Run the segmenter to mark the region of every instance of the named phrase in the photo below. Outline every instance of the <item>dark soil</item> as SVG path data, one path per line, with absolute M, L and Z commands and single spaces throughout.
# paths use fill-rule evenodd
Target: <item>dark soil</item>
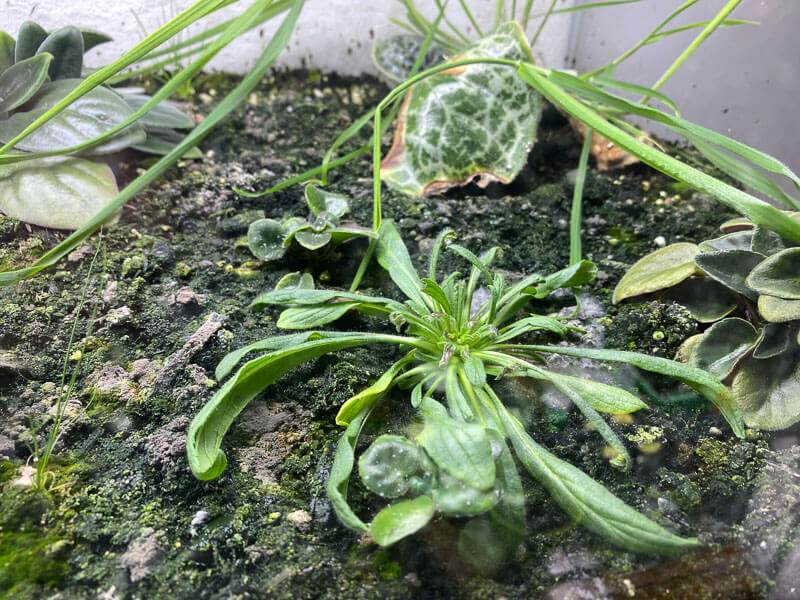
M 604 457 L 602 441 L 577 414 L 543 404 L 541 390 L 507 382 L 499 387 L 504 399 L 521 403 L 534 437 L 557 454 L 588 472 L 627 502 L 678 533 L 699 536 L 705 549 L 676 561 L 622 552 L 572 522 L 534 482 L 528 480 L 530 534 L 511 563 L 490 576 L 476 574 L 457 554 L 459 520 L 440 520 L 412 538 L 384 550 L 339 525 L 324 494 L 339 429 L 333 419 L 340 404 L 375 379 L 396 358 L 392 349 L 371 348 L 343 351 L 300 366 L 271 387 L 240 416 L 224 445 L 230 464 L 220 479 L 201 483 L 190 474 L 183 449 L 187 424 L 219 386 L 213 369 L 226 352 L 276 332 L 277 311 L 253 312 L 247 304 L 290 271 L 307 270 L 323 286 L 347 286 L 365 248 L 358 241 L 316 256 L 293 248 L 283 260 L 267 264 L 253 258 L 243 237 L 255 218 L 306 214 L 300 186 L 256 199 L 241 197 L 232 187 L 258 191 L 319 164 L 332 139 L 387 92 L 378 82 L 292 71 L 266 79 L 244 106 L 203 144 L 204 160 L 183 163 L 124 209 L 119 223 L 56 267 L 0 292 L 0 594 L 13 599 L 290 598 L 603 598 L 594 586 L 605 585 L 606 596 L 646 598 L 761 598 L 793 559 L 787 541 L 798 535 L 792 506 L 779 498 L 799 497 L 796 478 L 774 476 L 797 471 L 798 452 L 769 450 L 768 435 L 750 431 L 746 440 L 735 440 L 723 419 L 673 381 L 622 371 L 599 373 L 648 394 L 653 409 L 611 424 L 632 448 L 635 464 L 628 474 L 613 469 Z M 610 292 L 626 268 L 658 243 L 705 239 L 730 214 L 718 204 L 639 165 L 612 172 L 589 171 L 584 202 L 584 253 L 600 268 L 580 324 L 591 333 L 570 340 L 672 357 L 679 343 L 699 327 L 681 307 L 653 302 L 610 307 Z M 476 254 L 495 245 L 503 249 L 497 264 L 509 280 L 531 272 L 547 273 L 567 265 L 571 170 L 577 165 L 579 147 L 565 121 L 549 108 L 526 170 L 512 186 L 458 189 L 443 197 L 414 200 L 386 191 L 383 216 L 394 219 L 415 261 L 422 267 L 435 236 L 447 226 Z M 51 428 L 66 356 L 71 371 L 81 348 L 82 360 L 50 469 L 49 492 L 35 492 L 19 481 L 37 440 L 40 448 Z M 25 266 L 65 236 L 0 216 L 0 268 Z M 371 221 L 371 164 L 366 156 L 330 173 L 330 189 L 352 197 L 352 218 L 367 226 Z M 233 82 L 217 75 L 197 87 L 198 113 L 208 112 Z M 395 295 L 389 278 L 374 264 L 361 287 Z M 378 506 L 354 483 L 350 499 L 365 515 Z M 371 318 L 349 316 L 338 328 L 386 327 Z M 555 312 L 573 303 L 569 296 L 530 309 Z M 439 263 L 443 272 L 465 266 L 447 253 Z M 387 409 L 382 426 L 403 427 Z M 77 319 L 76 341 L 69 346 L 70 331 Z M 401 416 L 406 399 L 393 397 Z M 754 558 L 763 538 L 770 547 Z M 91 336 L 84 335 L 96 306 Z M 79 304 L 84 285 L 88 285 L 87 302 Z

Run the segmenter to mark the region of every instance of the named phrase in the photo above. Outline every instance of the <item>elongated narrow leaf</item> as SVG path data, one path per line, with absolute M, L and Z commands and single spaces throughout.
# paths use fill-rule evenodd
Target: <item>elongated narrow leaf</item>
M 21 105 L 33 96 L 46 81 L 49 64 L 52 59 L 51 55 L 45 54 L 32 57 L 15 65 L 4 71 L 0 70 L 0 114 L 10 111 Z
M 521 424 L 500 405 L 499 410 L 500 418 L 518 458 L 526 468 L 552 495 L 558 504 L 577 522 L 615 544 L 629 551 L 658 554 L 671 554 L 695 547 L 698 543 L 695 538 L 682 538 L 673 534 L 627 505 L 596 481 L 575 467 L 553 455 L 534 441 L 525 431 Z
M 84 49 L 83 38 L 79 29 L 73 26 L 66 26 L 50 33 L 37 50 L 37 54 L 48 53 L 52 55 L 53 59 L 50 64 L 48 74 L 52 80 L 80 78 L 82 69 Z
M 14 218 L 41 226 L 62 229 L 79 229 L 114 199 L 118 192 L 113 172 L 104 162 L 72 157 L 52 157 L 0 166 L 0 211 Z
M 338 443 L 327 486 L 327 493 L 335 512 L 342 523 L 347 527 L 356 531 L 366 532 L 369 528 L 354 512 L 347 502 L 347 492 L 349 481 L 355 461 L 355 449 L 361 429 L 370 412 L 370 407 L 365 407 L 362 411 L 356 414 L 341 437 Z
M 615 391 L 610 393 L 599 384 L 592 385 L 590 381 L 556 374 L 542 370 L 539 375 L 549 380 L 563 393 L 569 398 L 595 428 L 607 444 L 617 452 L 617 460 L 621 463 L 623 470 L 628 470 L 631 459 L 627 449 L 608 424 L 598 412 L 598 406 L 615 410 L 630 408 L 637 410 L 645 406 L 636 397 L 618 388 L 604 386 Z
M 413 303 L 419 313 L 424 315 L 428 312 L 426 303 L 422 293 L 423 285 L 413 265 L 405 245 L 399 235 L 392 222 L 388 220 L 383 220 L 380 227 L 376 255 L 379 264 L 387 271 L 394 282 Z
M 188 129 L 194 127 L 195 123 L 187 114 L 172 104 L 166 101 L 162 101 L 146 113 L 139 121 L 142 125 L 156 127 L 163 127 L 179 129 Z M 152 98 L 148 95 L 135 93 L 122 93 L 123 100 L 135 111 L 139 109 Z
M 248 354 L 254 352 L 269 352 L 298 345 L 311 339 L 320 339 L 324 337 L 348 336 L 352 334 L 344 332 L 302 332 L 302 333 L 274 336 L 260 340 L 231 352 L 224 357 L 218 364 L 215 370 L 215 378 L 220 381 L 228 376 L 238 363 Z
M 598 113 L 570 95 L 562 86 L 567 85 L 583 90 L 587 87 L 594 93 L 598 89 L 590 86 L 578 78 L 562 72 L 550 71 L 549 77 L 542 76 L 532 65 L 521 63 L 518 69 L 518 75 L 550 100 L 620 147 L 654 168 L 714 197 L 749 218 L 757 224 L 766 226 L 795 241 L 800 241 L 800 223 L 795 222 L 777 209 L 747 193 L 691 167 L 636 139 L 610 123 Z M 784 164 L 782 173 L 800 181 Z M 674 118 L 652 109 L 654 113 L 664 116 L 668 122 Z M 693 126 L 693 132 L 697 133 L 697 128 Z M 626 102 L 625 107 L 634 103 Z
M 251 304 L 252 308 L 262 308 L 269 305 L 293 305 L 306 306 L 323 304 L 336 300 L 346 300 L 391 306 L 393 311 L 403 306 L 391 299 L 352 292 L 336 290 L 312 289 L 299 289 L 293 288 L 276 290 L 264 293 L 255 298 Z
M 98 87 L 82 97 L 19 143 L 16 147 L 28 151 L 46 151 L 80 144 L 104 132 L 134 113 L 132 109 L 113 91 Z M 44 114 L 81 82 L 75 79 L 67 79 L 43 85 L 30 102 L 31 110 L 15 113 L 5 121 L 0 121 L 0 141 L 8 142 L 39 117 Z M 136 143 L 145 142 L 144 129 L 138 125 L 132 125 L 110 140 L 89 150 L 85 154 L 99 154 L 117 151 Z
M 593 262 L 586 260 L 582 260 L 572 265 L 547 276 L 543 282 L 535 287 L 534 292 L 534 297 L 542 299 L 557 289 L 569 287 L 577 287 L 589 283 L 594 280 L 597 272 L 597 267 Z
M 412 357 L 408 356 L 392 364 L 390 368 L 385 371 L 378 380 L 368 387 L 346 401 L 340 408 L 336 417 L 336 423 L 347 427 L 357 414 L 361 413 L 366 406 L 371 406 L 388 392 L 394 384 L 396 378 L 410 361 Z
M 358 302 L 338 302 L 316 306 L 292 307 L 287 309 L 282 312 L 276 324 L 280 329 L 312 329 L 336 321 L 349 311 L 359 306 Z
M 707 399 L 717 406 L 737 436 L 743 439 L 744 433 L 741 415 L 729 390 L 714 376 L 704 371 L 668 359 L 631 352 L 601 349 L 583 348 L 573 348 L 561 346 L 527 345 L 519 347 L 535 352 L 552 353 L 576 357 L 627 363 L 642 369 L 663 374 L 682 381 L 700 393 Z
M 323 339 L 308 341 L 292 347 L 279 350 L 247 362 L 209 401 L 192 421 L 187 436 L 187 454 L 192 471 L 198 479 L 213 479 L 221 474 L 227 463 L 225 455 L 220 449 L 224 436 L 235 418 L 255 396 L 281 376 L 304 362 L 330 352 L 383 340 L 381 335 L 353 334 L 336 339 Z
M 388 546 L 422 529 L 432 518 L 435 512 L 435 506 L 430 497 L 424 495 L 412 500 L 406 500 L 390 505 L 379 512 L 370 525 L 369 532 L 380 546 Z
M 673 286 L 688 278 L 697 272 L 697 268 L 694 262 L 694 258 L 700 250 L 695 244 L 687 243 L 677 243 L 662 248 L 647 255 L 635 263 L 625 274 L 615 288 L 612 299 L 615 304 L 624 299 L 642 294 L 653 292 Z

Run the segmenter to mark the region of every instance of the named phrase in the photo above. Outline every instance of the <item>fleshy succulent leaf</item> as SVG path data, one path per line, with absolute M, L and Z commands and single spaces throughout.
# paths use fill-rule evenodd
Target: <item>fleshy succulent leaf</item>
M 82 29 L 81 32 L 83 43 L 84 53 L 93 48 L 104 43 L 114 40 L 109 36 L 99 31 L 88 29 Z
M 409 477 L 419 470 L 420 466 L 418 447 L 406 438 L 396 435 L 385 434 L 378 437 L 360 457 L 358 463 L 359 474 L 366 487 L 371 491 L 385 498 L 397 498 L 405 494 L 409 489 Z
M 760 338 L 760 333 L 747 321 L 737 318 L 726 318 L 712 325 L 694 347 L 689 364 L 695 367 L 705 370 L 724 380 L 735 368 L 738 363 L 753 349 Z
M 15 62 L 20 62 L 35 55 L 38 49 L 47 37 L 47 32 L 39 25 L 32 21 L 25 21 L 19 27 L 16 41 L 15 52 Z
M 47 54 L 41 54 L 22 61 L 12 66 L 0 74 L 0 114 L 13 110 L 27 101 L 37 92 L 47 79 L 48 68 L 53 56 Z
M 84 49 L 82 34 L 79 29 L 73 26 L 66 26 L 50 33 L 37 50 L 37 54 L 50 53 L 54 59 L 50 62 L 48 74 L 52 80 L 81 78 Z
M 701 251 L 697 245 L 689 243 L 677 243 L 659 249 L 645 256 L 630 267 L 615 288 L 612 299 L 615 304 L 627 298 L 664 289 L 675 285 L 696 273 L 697 269 L 693 258 Z
M 716 321 L 726 316 L 736 309 L 738 302 L 738 296 L 731 290 L 711 277 L 695 277 L 687 280 L 668 290 L 664 296 L 664 300 L 672 300 L 684 306 L 695 319 L 702 323 L 708 323 Z
M 493 181 L 508 183 L 514 179 L 524 165 L 535 135 L 541 104 L 540 95 L 516 77 L 514 70 L 504 66 L 484 64 L 473 64 L 453 68 L 430 76 L 414 84 L 409 90 L 399 116 L 393 146 L 381 164 L 381 178 L 392 187 L 408 194 L 419 196 L 440 193 L 451 187 L 465 184 L 476 178 L 481 186 Z M 518 24 L 508 22 L 452 60 L 481 57 L 505 58 L 514 60 L 533 61 L 525 37 Z
M 309 250 L 317 250 L 325 246 L 330 242 L 332 237 L 330 233 L 324 232 L 316 232 L 308 230 L 300 230 L 295 233 L 294 238 L 300 245 Z
M 709 276 L 736 292 L 753 300 L 757 300 L 757 293 L 746 284 L 746 280 L 752 269 L 764 259 L 763 255 L 746 250 L 729 250 L 725 251 L 706 252 L 698 254 L 694 259 L 697 266 Z
M 761 294 L 769 295 L 787 299 L 800 299 L 800 248 L 788 248 L 769 257 L 761 262 L 751 270 L 746 282 L 748 287 Z
M 28 151 L 45 151 L 63 148 L 83 143 L 105 132 L 134 113 L 119 95 L 109 89 L 97 87 L 76 100 L 68 107 L 33 132 L 17 144 L 16 148 Z M 16 112 L 8 119 L 0 122 L 0 141 L 7 142 L 60 101 L 82 81 L 74 79 L 65 79 L 44 84 L 25 106 L 30 110 Z M 127 127 L 107 141 L 84 152 L 87 156 L 118 151 L 145 140 L 145 130 L 137 123 Z
M 74 157 L 52 157 L 35 159 L 0 166 L 0 210 L 9 216 L 44 227 L 63 229 L 78 229 L 115 198 L 118 192 L 115 178 L 110 168 L 103 162 Z
M 4 31 L 0 31 L 0 74 L 1 74 L 15 63 L 15 49 L 16 43 L 12 36 Z
M 284 244 L 285 232 L 281 223 L 273 219 L 260 219 L 251 223 L 248 229 L 247 240 L 248 246 L 253 254 L 258 258 L 265 261 L 274 261 L 279 259 L 285 254 L 286 250 Z

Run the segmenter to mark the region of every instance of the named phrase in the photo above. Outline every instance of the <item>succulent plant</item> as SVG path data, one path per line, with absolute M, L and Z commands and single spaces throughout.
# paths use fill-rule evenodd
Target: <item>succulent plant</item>
M 0 30 L 0 145 L 12 145 L 17 154 L 3 156 L 4 160 L 0 165 L 0 210 L 18 219 L 48 227 L 76 229 L 117 194 L 116 182 L 110 168 L 101 161 L 71 156 L 51 156 L 84 144 L 127 120 L 149 97 L 132 90 L 114 90 L 100 85 L 74 101 L 63 111 L 21 139 L 16 138 L 38 119 L 61 101 L 82 82 L 84 52 L 112 38 L 100 33 L 68 26 L 49 32 L 34 22 L 28 21 L 21 25 L 16 40 Z M 143 117 L 99 144 L 89 145 L 74 153 L 86 158 L 105 155 L 131 147 L 147 152 L 164 154 L 180 139 L 174 128 L 191 128 L 194 124 L 191 118 L 172 105 L 162 101 Z
M 697 321 L 711 324 L 705 332 L 688 338 L 678 351 L 679 358 L 694 366 L 707 370 L 728 384 L 741 410 L 746 424 L 763 429 L 782 429 L 800 421 L 800 245 L 765 227 L 757 226 L 745 219 L 735 219 L 722 225 L 721 229 L 725 235 L 696 244 L 678 243 L 656 250 L 633 265 L 618 284 L 613 295 L 614 302 L 642 294 L 661 292 L 663 298 L 683 304 Z M 793 219 L 800 220 L 800 213 L 788 213 Z
M 341 217 L 349 211 L 349 202 L 346 196 L 332 193 L 309 184 L 305 188 L 304 196 L 312 216 L 311 220 L 292 216 L 279 221 L 271 218 L 259 219 L 250 224 L 247 236 L 248 246 L 256 257 L 265 261 L 273 261 L 282 258 L 294 239 L 307 250 L 318 250 L 330 244 L 333 247 L 356 237 L 375 237 L 371 230 L 359 226 L 351 222 L 342 222 Z

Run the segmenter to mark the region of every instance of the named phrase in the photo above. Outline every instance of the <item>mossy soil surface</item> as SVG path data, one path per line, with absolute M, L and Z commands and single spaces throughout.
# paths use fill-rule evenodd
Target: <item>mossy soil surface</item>
M 243 107 L 203 144 L 205 159 L 184 163 L 124 208 L 119 222 L 56 267 L 0 294 L 0 596 L 17 599 L 290 598 L 559 598 L 600 596 L 650 598 L 760 598 L 781 587 L 796 530 L 798 452 L 758 432 L 736 441 L 722 418 L 674 382 L 577 363 L 560 365 L 647 391 L 652 409 L 611 424 L 634 450 L 634 468 L 625 474 L 610 466 L 601 439 L 548 390 L 501 382 L 500 395 L 520 404 L 532 436 L 609 487 L 623 499 L 679 534 L 700 536 L 704 549 L 675 560 L 624 553 L 572 523 L 534 482 L 527 481 L 530 535 L 511 562 L 492 574 L 477 574 L 457 555 L 459 520 L 442 520 L 387 550 L 339 526 L 323 491 L 340 429 L 333 424 L 338 405 L 375 379 L 394 358 L 394 350 L 374 347 L 345 351 L 303 365 L 271 387 L 240 416 L 224 445 L 230 464 L 220 479 L 200 483 L 189 471 L 183 449 L 188 422 L 218 388 L 213 368 L 228 351 L 276 332 L 277 311 L 253 312 L 247 304 L 289 271 L 310 271 L 321 286 L 347 286 L 365 248 L 355 241 L 332 253 L 314 255 L 292 249 L 283 260 L 265 265 L 252 256 L 243 240 L 249 223 L 260 216 L 305 215 L 300 186 L 258 199 L 242 198 L 231 188 L 262 189 L 318 164 L 332 139 L 387 91 L 379 83 L 295 71 L 266 80 Z M 626 267 L 658 244 L 707 238 L 728 214 L 716 203 L 637 166 L 588 176 L 584 209 L 584 252 L 601 269 L 576 323 L 590 332 L 569 341 L 669 356 L 698 327 L 680 307 L 653 302 L 610 307 L 610 292 Z M 475 253 L 496 245 L 503 249 L 497 265 L 508 278 L 565 267 L 568 255 L 569 173 L 577 163 L 578 147 L 564 119 L 547 109 L 527 168 L 513 186 L 459 189 L 444 197 L 417 200 L 385 193 L 384 216 L 395 220 L 414 258 L 422 268 L 435 235 L 447 226 Z M 69 372 L 82 358 L 44 492 L 34 492 L 24 481 L 35 439 L 40 448 L 51 428 L 66 356 Z M 27 264 L 65 235 L 0 219 L 0 264 L 5 270 Z M 371 221 L 371 165 L 365 157 L 331 173 L 330 188 L 352 197 L 352 218 L 367 226 Z M 395 395 L 366 432 L 402 431 L 408 415 L 406 398 Z M 213 76 L 196 89 L 197 113 L 206 113 L 232 82 Z M 395 294 L 389 279 L 373 264 L 363 287 Z M 365 515 L 379 506 L 354 480 L 350 500 Z M 571 296 L 530 308 L 544 313 L 571 312 Z M 338 323 L 338 328 L 386 328 L 382 322 L 355 316 Z M 445 255 L 441 271 L 466 266 Z M 69 345 L 70 330 L 77 321 L 75 342 Z

